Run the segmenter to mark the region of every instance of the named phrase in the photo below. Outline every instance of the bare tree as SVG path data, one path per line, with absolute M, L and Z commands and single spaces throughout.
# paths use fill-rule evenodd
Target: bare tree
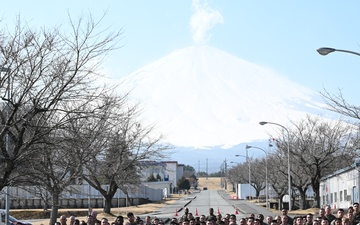
M 86 164 L 93 161 L 93 156 L 99 154 L 103 148 L 107 146 L 115 125 L 112 123 L 112 119 L 116 119 L 121 115 L 111 113 L 115 111 L 121 111 L 117 106 L 122 106 L 125 98 L 119 97 L 114 97 L 108 96 L 103 92 L 97 101 L 82 107 L 77 113 L 80 117 L 72 118 L 71 122 L 57 131 L 54 136 L 48 139 L 49 145 L 44 146 L 47 147 L 42 150 L 45 154 L 44 160 L 39 159 L 40 164 L 34 162 L 31 176 L 34 182 L 45 187 L 52 197 L 52 211 L 57 209 L 61 206 L 59 200 L 62 192 L 66 191 L 70 191 L 69 184 L 76 184 L 78 178 L 83 177 L 84 168 Z M 107 171 L 97 171 L 105 176 L 107 176 Z M 51 214 L 51 220 L 56 219 L 56 214 Z M 110 127 L 109 123 L 113 124 Z M 50 142 L 51 139 L 55 141 Z
M 256 191 L 256 197 L 259 197 L 261 190 L 265 189 L 266 185 L 265 179 L 266 177 L 265 172 L 265 168 L 266 164 L 265 159 L 252 159 L 254 160 L 250 160 L 251 170 L 250 169 L 251 177 L 251 184 L 250 184 Z M 241 163 L 237 164 L 238 165 L 233 168 L 229 169 L 228 173 L 227 174 L 227 178 L 233 185 L 238 182 L 243 183 L 248 183 L 249 181 L 249 164 L 250 163 L 246 162 L 245 163 Z
M 242 164 L 237 164 L 237 165 L 229 169 L 228 170 L 226 175 L 226 179 L 231 183 L 233 187 L 233 191 L 234 191 L 238 188 L 235 186 L 239 183 L 246 183 L 245 177 Z
M 283 171 L 287 171 L 287 167 L 286 160 L 284 160 L 284 155 L 282 154 L 278 154 L 278 152 L 273 153 L 275 154 L 269 154 L 268 161 L 268 182 L 272 189 L 276 194 L 281 206 L 283 202 L 283 197 L 288 191 L 287 173 Z
M 293 203 L 300 196 L 300 208 L 306 208 L 306 192 L 308 188 L 311 183 L 310 177 L 303 171 L 304 169 L 302 163 L 298 161 L 298 159 L 294 157 L 290 150 L 290 176 L 291 188 L 292 188 L 290 197 Z M 277 186 L 273 188 L 280 192 L 278 194 L 280 195 L 288 193 L 288 181 L 289 183 L 288 176 L 288 148 L 287 144 L 289 143 L 288 139 L 292 140 L 290 142 L 294 141 L 297 137 L 292 133 L 290 133 L 290 137 L 287 136 L 287 133 L 283 133 L 281 138 L 277 140 L 276 151 L 272 155 L 272 159 L 277 161 L 278 165 L 282 168 L 275 172 L 276 175 L 281 177 L 287 182 L 281 182 L 280 186 L 278 182 L 276 182 Z M 270 172 L 274 174 L 274 171 Z
M 135 189 L 140 183 L 140 169 L 145 166 L 140 164 L 141 160 L 158 159 L 164 158 L 164 151 L 168 149 L 168 145 L 161 143 L 163 136 L 153 133 L 154 125 L 142 125 L 138 118 L 141 112 L 140 107 L 136 104 L 131 104 L 126 95 L 125 98 L 119 97 L 110 97 L 106 98 L 107 106 L 102 108 L 101 114 L 95 112 L 94 117 L 84 117 L 78 120 L 73 125 L 71 134 L 75 137 L 78 144 L 74 144 L 72 147 L 80 150 L 76 151 L 86 152 L 83 150 L 86 146 L 87 159 L 85 161 L 83 153 L 78 159 L 82 165 L 81 175 L 84 180 L 98 191 L 104 196 L 105 202 L 104 212 L 110 213 L 111 209 L 111 201 L 119 188 L 126 194 Z
M 294 129 L 291 130 L 290 153 L 292 160 L 292 185 L 296 185 L 298 187 L 306 185 L 308 179 L 310 179 L 312 187 L 315 193 L 315 201 L 316 207 L 320 207 L 320 200 L 319 191 L 321 178 L 335 171 L 340 168 L 351 164 L 353 160 L 342 160 L 345 159 L 352 159 L 354 152 L 349 145 L 353 130 L 351 126 L 340 121 L 331 121 L 314 117 L 307 116 L 305 119 L 297 122 L 293 122 Z M 286 144 L 286 139 L 279 139 L 277 143 L 279 151 L 285 151 L 287 143 Z M 334 163 L 334 158 L 338 161 L 344 163 Z M 303 179 L 305 180 L 300 182 L 299 179 Z M 300 171 L 298 166 L 302 166 Z
M 98 74 L 98 66 L 105 55 L 115 48 L 121 32 L 109 33 L 98 29 L 99 21 L 94 21 L 90 16 L 86 21 L 83 17 L 76 21 L 70 20 L 70 28 L 64 31 L 59 27 L 37 31 L 24 26 L 19 18 L 14 32 L 1 31 L 0 54 L 4 75 L 0 80 L 0 93 L 2 101 L 0 113 L 0 155 L 2 166 L 0 170 L 0 189 L 10 184 L 14 185 L 18 182 L 24 182 L 19 175 L 33 175 L 38 182 L 47 180 L 43 185 L 49 189 L 56 187 L 53 191 L 53 204 L 51 219 L 48 224 L 53 224 L 56 220 L 57 210 L 59 206 L 56 201 L 56 196 L 79 174 L 81 162 L 76 155 L 83 153 L 69 151 L 71 144 L 65 138 L 68 127 L 79 118 L 88 117 L 95 112 L 101 111 L 103 106 L 94 104 L 105 89 L 100 89 L 94 82 Z M 39 165 L 34 165 L 43 163 L 43 180 L 38 176 L 41 171 Z M 89 105 L 93 106 L 92 111 L 83 112 L 84 108 L 89 109 Z
M 162 143 L 162 136 L 153 133 L 154 125 L 146 126 L 141 124 L 138 118 L 140 112 L 138 106 L 115 108 L 109 117 L 108 125 L 102 133 L 107 135 L 102 135 L 96 138 L 100 142 L 105 143 L 101 148 L 92 148 L 91 160 L 84 163 L 83 179 L 101 193 L 105 199 L 105 204 L 104 211 L 109 214 L 111 210 L 111 201 L 118 189 L 122 190 L 126 194 L 135 189 L 140 183 L 140 174 L 144 164 L 140 165 L 140 161 L 152 159 L 155 160 L 161 159 L 164 155 L 164 151 L 170 147 L 166 144 Z
M 292 190 L 292 194 L 291 199 L 292 197 L 292 202 L 295 202 L 295 199 L 298 197 L 296 193 L 298 192 L 300 202 L 299 207 L 301 209 L 305 209 L 308 207 L 306 199 L 306 193 L 308 189 L 311 184 L 311 177 L 306 173 L 306 169 L 302 163 L 292 158 L 291 161 L 291 178 Z
M 251 185 L 255 188 L 256 192 L 256 197 L 259 197 L 261 190 L 264 190 L 266 186 L 266 176 L 265 172 L 266 162 L 264 158 L 259 158 L 261 159 L 255 158 L 257 159 L 251 160 Z
M 351 118 L 353 118 L 357 120 L 360 120 L 360 107 L 348 103 L 342 94 L 341 90 L 339 90 L 337 94 L 332 94 L 325 90 L 324 90 L 321 94 L 324 98 L 327 105 L 327 109 L 329 109 L 329 110 Z

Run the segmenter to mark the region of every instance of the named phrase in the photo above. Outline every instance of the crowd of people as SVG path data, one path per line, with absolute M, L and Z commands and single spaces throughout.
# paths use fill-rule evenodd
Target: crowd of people
M 137 217 L 131 212 L 127 213 L 127 221 L 125 221 L 123 216 L 117 216 L 114 221 L 110 221 L 106 218 L 101 218 L 100 221 L 97 217 L 97 212 L 93 210 L 91 214 L 87 216 L 87 220 L 80 220 L 75 218 L 77 217 L 71 216 L 69 218 L 70 222 L 69 224 L 67 223 L 67 219 L 65 215 L 60 216 L 59 221 L 54 224 L 54 225 L 164 225 L 165 223 L 164 221 L 157 218 L 152 219 L 150 216 L 145 216 L 144 220 L 137 216 Z
M 330 206 L 326 206 L 325 208 L 320 208 L 316 215 L 309 213 L 303 216 L 296 216 L 293 218 L 288 215 L 288 211 L 285 209 L 281 210 L 281 215 L 273 217 L 268 215 L 266 218 L 262 214 L 254 215 L 256 214 L 251 214 L 246 217 L 237 218 L 235 214 L 223 214 L 217 213 L 215 216 L 213 207 L 209 209 L 209 215 L 205 216 L 206 215 L 195 216 L 190 212 L 188 208 L 185 208 L 183 216 L 173 218 L 169 221 L 164 221 L 160 219 L 147 216 L 143 219 L 134 216 L 132 212 L 127 213 L 127 220 L 125 221 L 123 216 L 116 217 L 114 221 L 110 222 L 107 218 L 97 219 L 97 214 L 94 210 L 87 218 L 87 221 L 80 221 L 71 215 L 69 225 L 163 225 L 168 222 L 172 225 L 250 225 L 360 225 L 360 214 L 359 203 L 355 203 L 346 210 L 340 208 L 336 210 L 336 215 L 333 214 Z M 61 216 L 60 221 L 54 225 L 67 225 L 67 220 L 65 216 Z
M 223 216 L 219 213 L 214 216 L 214 210 L 210 207 L 208 216 L 202 215 L 198 217 L 194 217 L 186 208 L 184 215 L 180 218 L 173 218 L 170 223 L 172 225 L 243 225 L 360 225 L 360 214 L 359 203 L 355 203 L 346 210 L 340 208 L 336 210 L 336 215 L 334 215 L 330 206 L 329 205 L 324 208 L 320 208 L 317 214 L 309 213 L 303 216 L 296 216 L 293 218 L 288 215 L 288 211 L 285 209 L 281 209 L 281 215 L 275 216 L 266 216 L 266 219 L 263 214 L 254 215 L 256 214 L 251 214 L 246 217 L 237 218 L 236 214 L 226 214 Z

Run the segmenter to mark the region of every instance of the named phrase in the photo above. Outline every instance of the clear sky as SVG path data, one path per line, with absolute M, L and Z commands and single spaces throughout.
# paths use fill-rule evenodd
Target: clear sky
M 47 1 L 43 0 L 32 1 L 24 0 L 8 1 L 0 6 L 2 13 L 2 26 L 12 27 L 18 14 L 32 27 L 39 27 L 57 25 L 67 22 L 68 13 L 74 18 L 90 13 L 97 19 L 106 11 L 106 15 L 102 23 L 106 27 L 116 30 L 123 29 L 122 47 L 108 57 L 105 65 L 108 75 L 116 79 L 124 76 L 176 50 L 196 44 L 201 42 L 228 52 L 241 58 L 274 70 L 292 80 L 316 91 L 326 89 L 333 92 L 340 88 L 351 103 L 360 105 L 358 85 L 360 80 L 360 56 L 336 52 L 325 57 L 318 54 L 315 49 L 325 46 L 356 51 L 360 51 L 359 43 L 360 39 L 360 1 L 355 0 L 343 1 L 328 0 L 318 1 L 309 0 L 295 1 L 270 1 L 266 0 L 252 1 L 221 0 L 203 1 L 177 0 L 120 0 L 106 1 L 78 0 Z
M 59 1 L 39 0 L 34 1 L 24 0 L 15 0 L 1 4 L 2 19 L 1 23 L 2 27 L 12 28 L 18 15 L 32 27 L 38 28 L 60 25 L 68 21 L 68 13 L 74 18 L 90 14 L 97 20 L 106 12 L 102 25 L 116 31 L 122 29 L 123 35 L 120 43 L 122 47 L 109 55 L 105 64 L 105 70 L 108 76 L 115 79 L 119 79 L 144 66 L 179 49 L 197 44 L 206 44 L 223 50 L 245 60 L 271 69 L 295 82 L 319 92 L 324 88 L 331 92 L 336 92 L 339 87 L 351 104 L 360 105 L 359 91 L 360 77 L 360 57 L 350 54 L 336 52 L 324 57 L 319 55 L 315 50 L 320 47 L 330 47 L 360 52 L 360 1 L 356 0 L 341 1 L 329 0 L 304 0 L 298 1 L 280 0 L 276 1 L 262 0 L 255 1 L 227 0 L 194 1 L 188 0 L 86 0 L 63 0 Z M 215 164 L 209 159 L 209 164 Z

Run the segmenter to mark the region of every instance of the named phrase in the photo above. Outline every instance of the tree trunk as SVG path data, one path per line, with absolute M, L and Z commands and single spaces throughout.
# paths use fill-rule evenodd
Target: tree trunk
M 114 197 L 118 189 L 118 188 L 117 184 L 113 181 L 111 181 L 109 187 L 108 187 L 106 192 L 104 191 L 101 192 L 105 200 L 104 211 L 106 213 L 110 214 L 112 205 L 112 200 Z
M 283 201 L 282 201 L 284 194 L 281 194 L 279 197 L 279 203 L 278 210 L 282 210 L 283 208 Z
M 299 208 L 301 209 L 305 209 L 307 208 L 306 197 L 306 190 L 302 190 L 301 188 L 298 188 L 298 190 L 300 194 L 300 201 Z
M 260 193 L 261 189 L 257 188 L 255 189 L 256 191 L 256 198 L 259 198 Z
M 56 222 L 58 213 L 59 205 L 59 194 L 57 193 L 53 193 L 52 196 L 52 207 L 50 218 L 49 225 L 53 225 Z
M 314 179 L 312 181 L 313 192 L 314 190 L 315 196 L 314 198 L 315 202 L 314 207 L 319 208 L 320 208 L 320 180 Z
M 107 195 L 105 197 L 104 195 L 105 201 L 104 212 L 108 214 L 112 213 L 111 212 L 111 202 L 113 198 L 113 196 Z
M 296 200 L 296 196 L 292 194 L 290 200 L 292 204 L 291 205 L 291 209 L 288 210 L 296 209 L 295 206 Z
M 128 193 L 126 193 L 127 206 L 132 206 L 133 205 L 130 198 L 129 197 Z

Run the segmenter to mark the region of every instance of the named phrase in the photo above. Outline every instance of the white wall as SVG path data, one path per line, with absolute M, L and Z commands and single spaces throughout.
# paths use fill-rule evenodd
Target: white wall
M 359 169 L 355 164 L 351 166 L 338 171 L 333 174 L 322 179 L 320 186 L 321 206 L 330 205 L 333 209 L 338 208 L 347 208 L 355 202 L 359 202 L 358 188 L 359 186 L 359 178 L 360 174 L 358 170 Z
M 182 167 L 176 162 L 178 161 L 164 161 L 163 163 L 167 164 L 166 165 L 166 170 L 168 177 L 169 175 L 169 180 L 172 184 L 172 188 L 177 187 L 177 181 L 182 177 L 183 173 L 183 166 L 181 170 L 179 170 L 179 167 Z M 181 175 L 180 173 L 181 171 Z
M 237 195 L 239 199 L 246 199 L 248 195 L 249 196 L 254 197 L 256 196 L 256 192 L 255 188 L 247 183 L 248 184 L 238 184 L 237 189 Z M 249 188 L 250 186 L 250 190 Z

